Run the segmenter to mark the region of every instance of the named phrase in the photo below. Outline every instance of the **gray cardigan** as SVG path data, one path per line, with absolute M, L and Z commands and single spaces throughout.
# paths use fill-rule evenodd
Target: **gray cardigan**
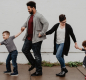
M 35 43 L 43 40 L 46 39 L 46 36 L 44 35 L 46 32 L 48 28 L 49 23 L 48 22 L 43 16 L 43 15 L 39 13 L 36 11 L 35 15 L 34 13 L 33 22 L 33 34 L 32 43 Z M 23 39 L 24 41 L 28 35 L 28 22 L 30 18 L 31 15 L 30 15 L 27 20 L 22 27 L 25 27 L 26 29 L 26 33 Z M 39 33 L 43 36 L 39 38 L 38 36 Z

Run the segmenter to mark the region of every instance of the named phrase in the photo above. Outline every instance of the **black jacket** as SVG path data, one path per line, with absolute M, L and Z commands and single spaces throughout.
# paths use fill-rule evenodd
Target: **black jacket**
M 65 39 L 63 51 L 63 55 L 66 55 L 67 57 L 70 47 L 70 35 L 75 43 L 76 41 L 76 39 L 74 34 L 73 31 L 72 27 L 68 24 L 66 22 L 65 31 Z M 57 31 L 59 24 L 60 23 L 58 23 L 54 25 L 50 30 L 46 32 L 46 35 L 53 34 L 51 33 L 55 32 L 54 37 L 54 50 L 53 54 L 55 55 L 57 50 L 56 49 L 56 37 Z

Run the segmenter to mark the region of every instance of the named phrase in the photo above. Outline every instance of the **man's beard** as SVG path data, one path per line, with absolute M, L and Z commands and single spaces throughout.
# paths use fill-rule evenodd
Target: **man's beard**
M 33 14 L 33 10 L 29 13 L 32 14 Z

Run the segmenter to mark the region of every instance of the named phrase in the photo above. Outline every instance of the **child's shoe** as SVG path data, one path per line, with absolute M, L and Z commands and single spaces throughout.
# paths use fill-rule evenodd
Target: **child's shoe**
M 86 68 L 85 65 L 81 65 L 85 68 Z
M 12 73 L 9 75 L 14 76 L 18 76 L 18 73 Z
M 10 74 L 12 72 L 10 71 L 4 71 L 4 74 Z

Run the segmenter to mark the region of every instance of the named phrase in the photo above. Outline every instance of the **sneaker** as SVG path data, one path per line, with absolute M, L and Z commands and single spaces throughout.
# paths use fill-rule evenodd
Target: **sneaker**
M 9 74 L 12 76 L 18 76 L 18 74 L 14 73 Z
M 85 65 L 81 65 L 84 67 L 85 69 Z
M 4 74 L 10 74 L 12 72 L 10 71 L 4 71 Z

